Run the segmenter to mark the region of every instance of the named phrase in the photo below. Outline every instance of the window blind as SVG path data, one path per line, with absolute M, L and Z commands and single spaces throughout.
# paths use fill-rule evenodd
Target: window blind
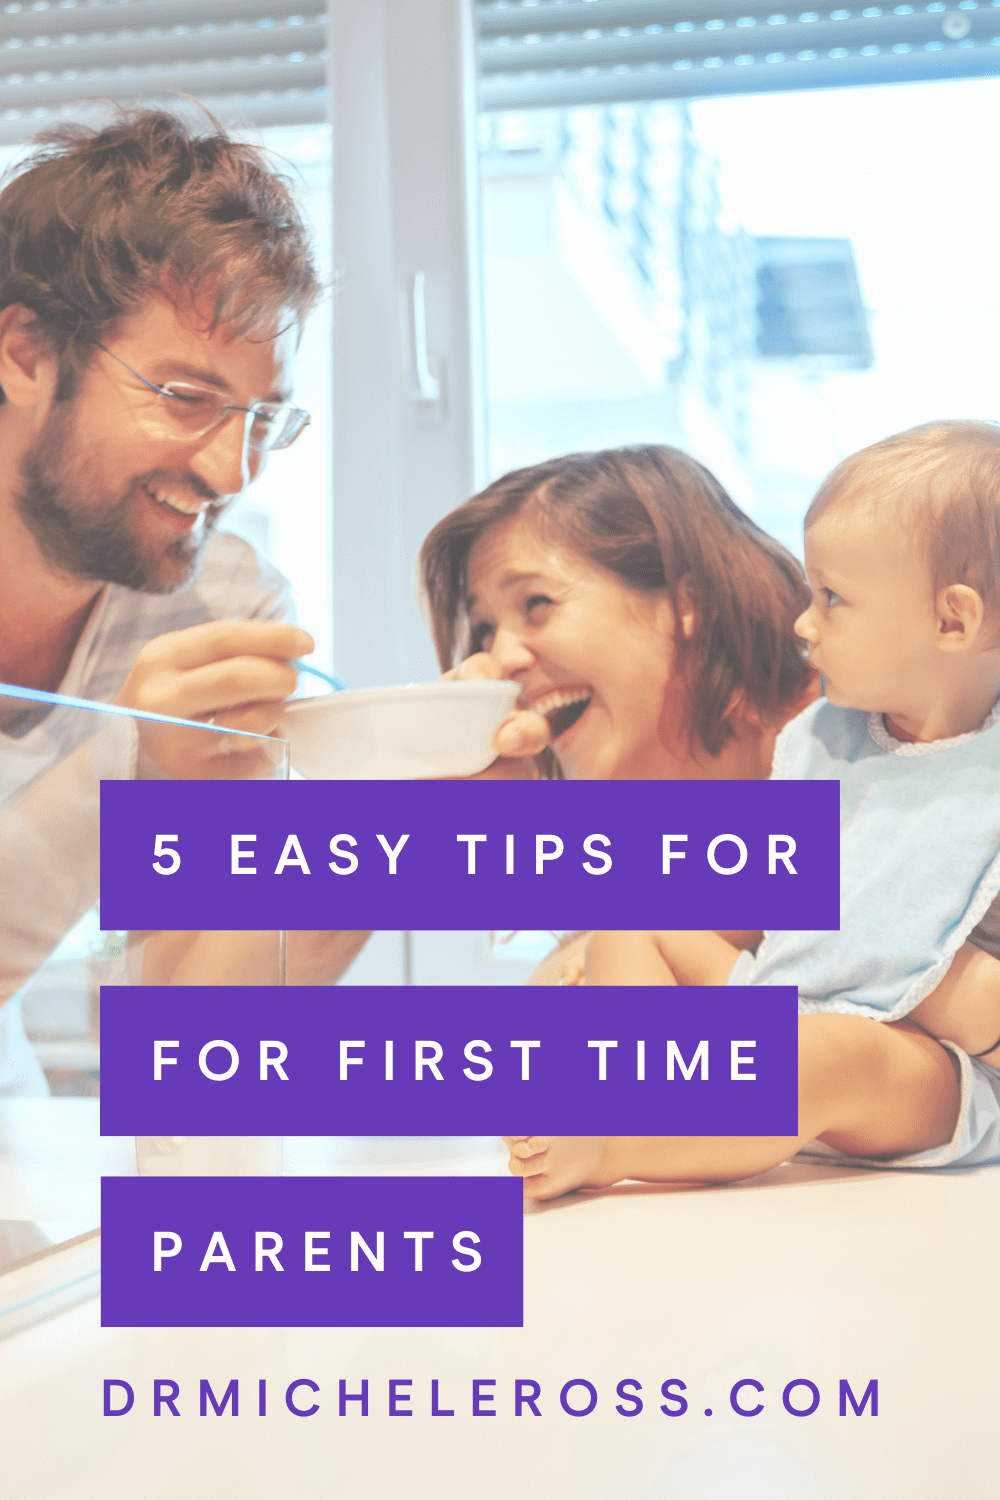
M 0 144 L 17 143 L 63 118 L 86 118 L 86 100 L 177 104 L 179 95 L 194 96 L 226 122 L 236 120 L 261 125 L 316 122 L 326 119 L 326 17 L 319 6 L 303 0 L 155 0 L 0 0 Z
M 777 3 L 760 6 L 753 0 L 476 0 L 480 108 L 486 111 L 520 110 L 981 76 L 1000 73 L 1000 0 L 932 0 L 928 3 L 830 6 L 815 10 L 784 9 Z

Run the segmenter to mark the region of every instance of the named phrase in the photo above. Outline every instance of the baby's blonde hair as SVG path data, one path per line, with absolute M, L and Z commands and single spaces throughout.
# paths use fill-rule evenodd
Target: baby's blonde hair
M 952 583 L 967 584 L 980 594 L 988 616 L 1000 614 L 1000 423 L 953 420 L 924 424 L 880 441 L 848 457 L 825 478 L 807 511 L 804 524 L 806 529 L 835 504 L 845 503 L 882 518 L 888 513 L 924 548 L 934 593 Z

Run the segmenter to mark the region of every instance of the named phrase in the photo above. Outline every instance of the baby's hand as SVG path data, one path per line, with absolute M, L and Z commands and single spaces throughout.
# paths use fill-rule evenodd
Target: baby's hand
M 509 1171 L 524 1178 L 524 1197 L 535 1201 L 556 1197 L 581 1186 L 594 1187 L 606 1186 L 618 1178 L 609 1161 L 610 1137 L 556 1137 L 512 1136 L 502 1138 L 510 1151 Z
M 936 989 L 915 1007 L 908 1017 L 936 1037 L 954 1041 L 970 1055 L 984 1057 L 995 1068 L 1000 1060 L 1000 961 L 967 941 L 957 952 L 948 971 Z

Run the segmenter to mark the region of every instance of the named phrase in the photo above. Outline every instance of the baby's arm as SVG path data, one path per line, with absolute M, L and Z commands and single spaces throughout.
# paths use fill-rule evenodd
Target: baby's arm
M 970 942 L 966 942 L 958 951 L 945 977 L 934 991 L 912 1011 L 911 1018 L 935 1036 L 954 1041 L 971 1055 L 985 1056 L 985 1061 L 1000 1067 L 1000 961 Z
M 586 962 L 587 984 L 596 985 L 725 985 L 738 955 L 738 949 L 718 933 L 705 931 L 611 932 L 593 933 L 587 947 Z

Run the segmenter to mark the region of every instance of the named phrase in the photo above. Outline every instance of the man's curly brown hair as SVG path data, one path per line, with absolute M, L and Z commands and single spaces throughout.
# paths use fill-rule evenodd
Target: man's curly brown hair
M 105 129 L 66 124 L 39 135 L 30 154 L 15 165 L 0 192 L 0 309 L 18 303 L 34 313 L 39 335 L 61 359 L 57 399 L 68 399 L 95 346 L 122 320 L 158 293 L 207 308 L 211 328 L 227 325 L 237 337 L 266 336 L 278 320 L 301 323 L 322 293 L 307 229 L 298 210 L 288 178 L 272 169 L 262 148 L 232 139 L 209 115 L 207 129 L 198 134 L 171 112 L 149 109 L 122 110 Z

